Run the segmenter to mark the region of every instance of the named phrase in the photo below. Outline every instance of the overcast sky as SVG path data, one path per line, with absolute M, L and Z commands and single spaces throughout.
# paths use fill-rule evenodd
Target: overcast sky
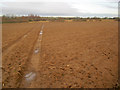
M 23 15 L 34 14 L 42 16 L 72 16 L 89 17 L 93 16 L 106 17 L 104 16 L 111 17 L 118 16 L 118 1 L 120 0 L 0 0 L 0 8 L 2 8 L 2 13 L 0 13 L 0 14 L 4 15 L 8 14 L 9 15 Z

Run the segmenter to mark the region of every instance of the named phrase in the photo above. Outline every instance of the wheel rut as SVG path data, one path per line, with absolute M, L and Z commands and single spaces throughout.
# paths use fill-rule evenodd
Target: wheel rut
M 29 33 L 33 31 L 35 27 L 32 27 L 31 30 L 30 30 L 15 40 L 10 43 L 6 46 L 2 48 L 2 52 L 3 54 L 10 50 L 11 49 L 15 47 L 13 46 L 15 46 L 17 42 L 19 42 L 28 36 Z
M 39 68 L 38 69 L 39 63 L 41 57 L 40 53 L 41 55 L 41 48 L 42 38 L 43 32 L 44 24 L 43 24 L 38 34 L 38 38 L 36 39 L 32 49 L 29 55 L 28 59 L 30 60 L 27 64 L 27 71 L 26 69 L 25 74 L 21 83 L 20 87 L 27 88 L 30 86 L 31 86 L 32 80 L 33 82 L 36 78 L 37 79 L 38 72 Z

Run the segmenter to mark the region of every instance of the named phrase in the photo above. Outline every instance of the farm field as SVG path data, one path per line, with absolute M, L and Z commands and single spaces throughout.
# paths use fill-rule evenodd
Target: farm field
M 3 24 L 2 35 L 2 49 L 3 47 L 2 54 L 2 62 L 3 66 L 2 70 L 3 82 L 3 88 L 17 88 L 15 87 L 24 88 L 110 88 L 114 87 L 117 83 L 118 77 L 118 22 L 113 20 L 105 20 L 103 21 L 98 21 L 64 22 L 49 22 L 27 23 L 21 23 Z

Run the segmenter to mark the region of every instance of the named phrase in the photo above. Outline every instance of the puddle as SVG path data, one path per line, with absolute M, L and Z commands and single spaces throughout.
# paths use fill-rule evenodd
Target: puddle
M 33 52 L 36 54 L 40 51 L 37 49 Z
M 44 33 L 42 32 L 41 30 L 40 35 Z
M 32 72 L 31 72 L 25 75 L 25 77 L 26 81 L 29 82 L 30 82 L 35 79 L 36 75 L 36 73 Z

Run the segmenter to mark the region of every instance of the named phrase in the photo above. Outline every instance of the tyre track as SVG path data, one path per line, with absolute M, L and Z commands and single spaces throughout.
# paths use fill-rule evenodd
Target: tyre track
M 30 30 L 15 40 L 8 45 L 4 47 L 3 47 L 2 51 L 3 55 L 5 54 L 6 56 L 7 52 L 8 51 L 9 51 L 14 48 L 15 45 L 16 47 L 16 43 L 20 42 L 21 40 L 25 38 L 25 36 L 26 36 L 31 32 L 33 31 L 36 26 L 33 26 Z
M 44 24 L 43 24 L 39 32 L 38 31 L 38 36 L 33 45 L 33 48 L 32 48 L 28 58 L 28 60 L 30 60 L 28 64 L 27 62 L 27 69 L 25 73 L 27 74 L 24 76 L 22 81 L 20 87 L 26 87 L 24 88 L 31 86 L 32 81 L 36 79 L 38 73 L 39 67 L 38 69 L 39 64 L 41 49 L 42 36 L 43 32 Z
M 25 80 L 22 79 L 24 79 L 24 75 L 27 70 L 32 68 L 28 68 L 29 64 L 30 64 L 30 60 L 31 60 L 34 49 L 34 47 L 38 39 L 38 36 L 40 31 L 38 31 L 38 33 L 37 37 L 34 42 L 28 56 L 27 60 L 25 64 L 25 66 L 26 64 L 25 69 L 22 69 L 21 74 L 20 78 L 19 76 L 20 81 L 16 84 L 19 85 L 16 87 L 21 87 L 21 83 Z
M 5 74 L 6 72 L 10 74 L 11 75 L 5 75 L 4 77 L 4 81 L 2 81 L 6 84 L 4 84 L 5 86 L 3 87 L 9 87 L 7 86 L 11 87 L 9 86 L 13 87 L 15 84 L 15 87 L 19 87 L 20 84 L 19 83 L 21 82 L 21 78 L 24 73 L 24 71 L 28 61 L 29 61 L 30 52 L 32 51 L 30 51 L 34 46 L 35 40 L 37 40 L 37 36 L 33 36 L 36 35 L 38 34 L 36 33 L 39 33 L 38 27 L 41 27 L 41 25 L 38 25 L 38 24 L 34 26 L 38 26 L 32 30 L 29 34 L 27 34 L 28 36 L 27 37 L 20 40 L 19 42 L 15 43 L 16 44 L 12 46 L 15 46 L 11 48 L 13 49 L 8 49 L 12 51 L 7 52 L 7 55 L 5 52 L 5 55 L 3 57 L 4 62 L 3 65 L 6 70 L 7 70 L 9 71 L 4 71 Z M 11 67 L 9 64 L 13 65 L 11 66 L 15 65 L 13 68 L 15 67 L 17 68 L 15 74 L 14 71 L 14 69 L 10 71 L 6 68 L 11 68 Z M 14 58 L 14 59 L 13 62 L 9 62 L 8 60 L 12 58 L 13 58 Z M 27 40 L 34 40 L 32 41 L 28 41 L 30 42 L 28 46 Z M 19 47 L 20 47 L 22 46 L 24 50 L 20 49 Z M 14 77 L 9 77 L 12 76 L 13 76 L 12 72 L 13 74 L 14 72 L 15 79 Z M 11 83 L 9 82 L 14 83 L 14 85 L 12 84 L 8 84 Z M 19 54 L 16 54 L 16 52 L 19 52 Z M 6 59 L 6 57 L 8 57 L 9 55 L 10 57 Z M 21 63 L 20 60 L 21 60 L 23 59 L 23 60 Z M 15 58 L 13 57 L 16 57 L 17 55 L 17 58 Z M 16 59 L 20 59 L 19 61 Z M 26 47 L 27 45 L 28 47 L 28 48 Z M 29 51 L 24 51 L 27 50 Z
M 14 40 L 8 43 L 6 46 L 2 47 L 2 52 L 4 52 L 4 50 L 5 50 L 16 41 L 21 37 L 24 36 L 24 34 L 20 36 L 16 40 Z M 28 26 L 25 27 L 24 30 L 28 28 Z M 26 34 L 27 32 L 25 33 Z M 17 29 L 17 28 L 16 29 Z M 29 32 L 29 31 L 28 31 Z

